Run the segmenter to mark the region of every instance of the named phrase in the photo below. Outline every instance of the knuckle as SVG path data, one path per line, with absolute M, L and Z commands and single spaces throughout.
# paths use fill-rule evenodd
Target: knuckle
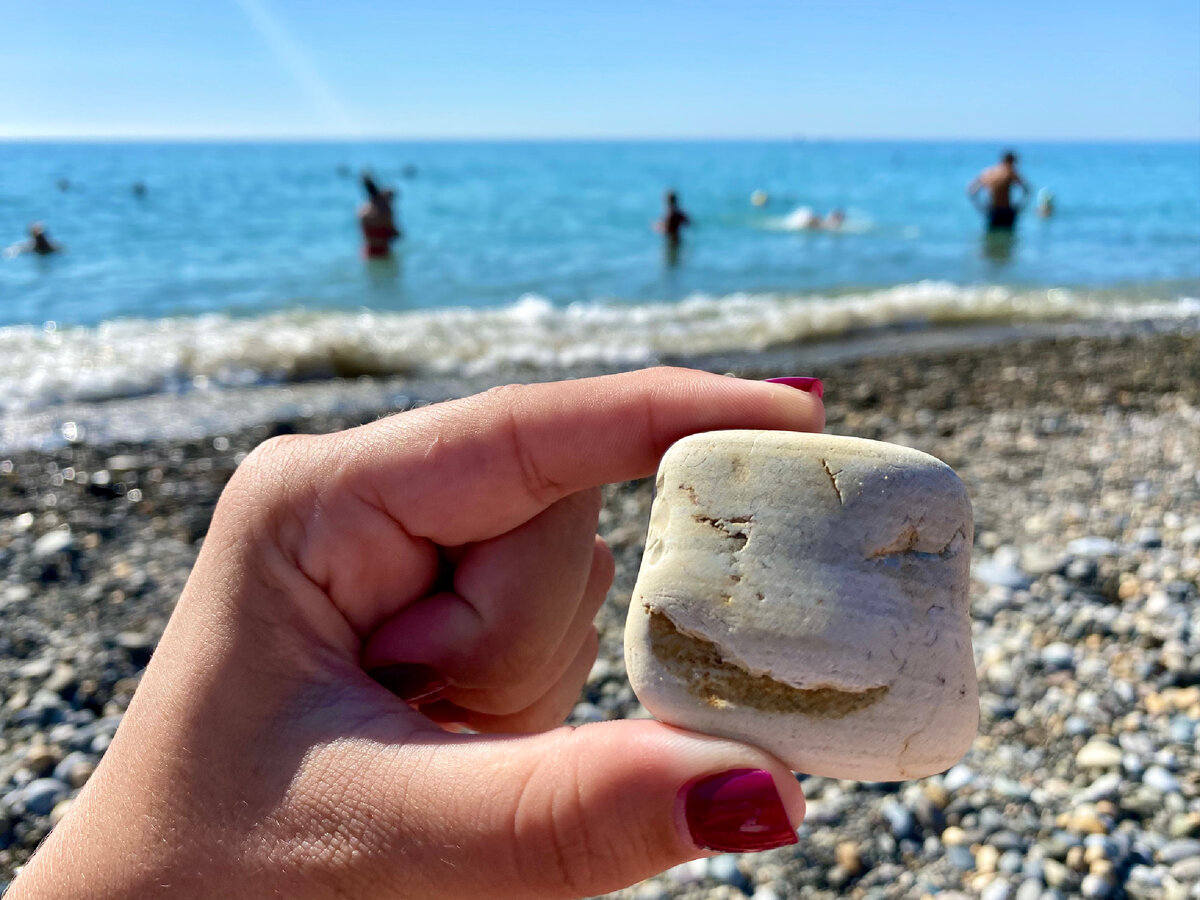
M 294 478 L 310 456 L 316 439 L 307 435 L 281 435 L 269 439 L 256 446 L 235 472 L 234 479 L 239 486 L 256 486 L 285 485 Z
M 508 384 L 491 388 L 482 395 L 483 402 L 495 409 L 500 418 L 501 432 L 507 439 L 512 462 L 524 490 L 538 505 L 545 506 L 562 496 L 564 492 L 563 485 L 546 471 L 542 455 L 538 452 L 536 442 L 531 441 L 527 429 L 522 425 L 521 412 L 527 401 L 531 389 L 528 385 Z

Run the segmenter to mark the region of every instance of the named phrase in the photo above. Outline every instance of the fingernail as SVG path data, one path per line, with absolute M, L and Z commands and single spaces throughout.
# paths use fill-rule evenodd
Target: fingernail
M 791 377 L 781 377 L 765 379 L 766 382 L 781 384 L 803 391 L 816 394 L 819 398 L 823 397 L 824 390 L 822 382 L 818 378 L 812 377 L 802 377 L 795 376 Z
M 755 769 L 736 769 L 701 779 L 688 787 L 685 806 L 687 823 L 693 840 L 698 847 L 723 852 L 755 852 L 797 843 L 798 839 L 769 772 Z
M 370 669 L 368 675 L 401 699 L 411 704 L 430 702 L 440 697 L 449 685 L 449 681 L 430 666 L 419 664 L 402 663 Z

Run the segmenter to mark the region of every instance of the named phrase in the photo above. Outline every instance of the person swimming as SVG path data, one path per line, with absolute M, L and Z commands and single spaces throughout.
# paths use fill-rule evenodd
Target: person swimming
M 369 198 L 358 208 L 358 219 L 364 242 L 363 251 L 364 256 L 369 259 L 382 259 L 390 256 L 392 243 L 403 236 L 396 223 L 394 207 L 396 195 L 394 190 L 390 188 L 380 189 L 369 172 L 363 172 L 362 177 L 362 184 Z
M 1037 195 L 1037 213 L 1040 218 L 1049 218 L 1055 213 L 1055 195 L 1047 188 L 1041 188 Z
M 50 240 L 41 222 L 35 222 L 28 228 L 29 239 L 15 244 L 6 249 L 4 255 L 9 258 L 24 254 L 31 254 L 41 256 L 46 256 L 62 252 L 64 248 L 60 245 Z
M 978 206 L 977 196 L 985 188 L 989 194 L 989 202 L 986 209 L 979 207 L 985 212 L 988 231 L 1012 232 L 1015 228 L 1017 216 L 1030 196 L 1031 189 L 1016 169 L 1017 156 L 1013 151 L 1006 151 L 1002 157 L 1000 163 L 985 170 L 969 184 L 967 190 L 969 198 Z M 1013 204 L 1013 188 L 1020 188 L 1022 192 L 1020 204 Z

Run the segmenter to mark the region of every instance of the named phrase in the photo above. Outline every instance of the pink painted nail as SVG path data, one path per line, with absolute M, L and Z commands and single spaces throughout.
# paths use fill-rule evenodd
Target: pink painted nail
M 816 394 L 819 399 L 823 397 L 824 390 L 822 382 L 818 378 L 812 377 L 781 377 L 765 379 L 766 382 L 781 384 L 803 391 Z
M 449 681 L 429 666 L 422 664 L 403 663 L 369 669 L 370 677 L 404 701 L 411 704 L 423 704 L 439 699 L 449 685 Z
M 687 788 L 685 806 L 687 823 L 693 840 L 698 847 L 723 852 L 755 852 L 797 843 L 798 839 L 769 772 L 755 769 L 737 769 L 703 778 Z

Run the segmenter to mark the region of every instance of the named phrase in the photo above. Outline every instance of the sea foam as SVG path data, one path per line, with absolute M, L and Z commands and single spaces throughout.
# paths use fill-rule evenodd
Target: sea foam
M 494 370 L 598 365 L 627 367 L 707 354 L 746 351 L 849 335 L 859 331 L 893 326 L 1035 321 L 1056 319 L 1181 317 L 1198 315 L 1200 302 L 1187 298 L 1150 302 L 1059 289 L 1022 291 L 999 287 L 964 287 L 942 282 L 924 282 L 842 295 L 734 294 L 717 297 L 698 294 L 677 303 L 577 303 L 561 308 L 534 294 L 501 308 L 397 312 L 337 312 L 287 311 L 245 319 L 221 314 L 151 320 L 119 319 L 95 327 L 15 326 L 0 329 L 0 413 L 26 412 L 65 403 L 346 377 L 416 374 L 477 375 Z

